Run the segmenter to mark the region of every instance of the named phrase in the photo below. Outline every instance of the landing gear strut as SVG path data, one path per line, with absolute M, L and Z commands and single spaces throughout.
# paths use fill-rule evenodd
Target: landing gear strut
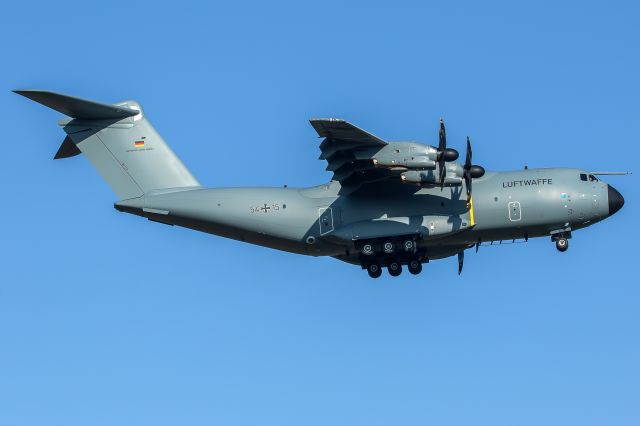
M 564 237 L 561 237 L 556 240 L 556 246 L 557 250 L 561 252 L 565 252 L 568 249 L 569 245 L 568 239 Z

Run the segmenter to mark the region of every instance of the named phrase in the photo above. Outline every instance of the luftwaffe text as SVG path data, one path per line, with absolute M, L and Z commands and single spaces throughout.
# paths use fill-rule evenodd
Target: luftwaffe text
M 515 180 L 502 183 L 504 189 L 505 188 L 524 186 L 531 186 L 548 185 L 552 185 L 552 178 L 539 178 L 537 179 L 533 179 Z

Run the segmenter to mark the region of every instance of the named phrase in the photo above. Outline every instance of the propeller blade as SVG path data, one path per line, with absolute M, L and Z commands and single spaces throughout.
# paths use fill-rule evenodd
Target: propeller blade
M 467 205 L 469 205 L 471 200 L 472 192 L 472 179 L 471 174 L 465 171 L 464 175 L 466 190 L 467 200 L 466 198 Z
M 439 178 L 441 188 L 441 192 L 444 187 L 444 182 L 446 177 L 445 160 L 445 151 L 447 147 L 446 140 L 446 132 L 444 123 L 441 117 L 440 122 L 439 138 L 438 153 Z
M 464 257 L 464 250 L 458 253 L 458 275 L 460 275 L 462 271 L 463 267 Z
M 443 152 L 446 148 L 446 132 L 444 123 L 442 117 L 440 120 L 439 141 L 438 152 Z
M 471 150 L 471 140 L 467 135 L 467 156 L 464 161 L 463 174 L 465 186 L 467 187 L 467 206 L 471 201 L 471 188 L 473 180 L 473 170 L 477 169 L 480 166 L 474 166 L 472 162 L 471 163 L 473 153 Z M 484 174 L 484 169 L 481 173 Z
M 472 192 L 472 181 L 473 177 L 471 172 L 472 166 L 472 151 L 470 139 L 467 135 L 466 155 L 465 162 L 463 169 L 463 176 L 465 181 L 466 191 L 466 200 L 468 206 L 471 200 Z
M 441 190 L 443 190 L 446 177 L 447 174 L 446 163 L 455 161 L 459 158 L 459 153 L 454 149 L 447 148 L 446 136 L 446 132 L 444 123 L 442 117 L 440 120 L 439 143 L 437 152 L 438 176 L 440 184 Z

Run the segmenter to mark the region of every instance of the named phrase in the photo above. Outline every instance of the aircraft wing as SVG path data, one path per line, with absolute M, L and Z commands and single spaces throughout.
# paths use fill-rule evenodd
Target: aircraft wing
M 328 164 L 326 169 L 333 172 L 333 180 L 339 181 L 343 187 L 360 185 L 386 179 L 394 174 L 392 170 L 376 168 L 372 157 L 379 151 L 388 145 L 387 142 L 371 134 L 344 120 L 330 118 L 328 119 L 311 119 L 310 122 L 320 137 L 325 137 L 320 146 L 321 154 L 319 158 L 326 160 Z

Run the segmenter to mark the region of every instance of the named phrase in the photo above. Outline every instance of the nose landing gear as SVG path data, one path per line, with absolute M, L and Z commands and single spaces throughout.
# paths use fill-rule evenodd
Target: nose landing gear
M 571 234 L 570 230 L 563 230 L 562 232 L 552 233 L 551 238 L 555 243 L 557 251 L 564 252 L 569 248 L 569 244 L 568 240 L 571 238 Z
M 556 240 L 556 246 L 557 250 L 561 252 L 565 252 L 569 247 L 569 244 L 568 239 L 564 237 L 561 237 Z

